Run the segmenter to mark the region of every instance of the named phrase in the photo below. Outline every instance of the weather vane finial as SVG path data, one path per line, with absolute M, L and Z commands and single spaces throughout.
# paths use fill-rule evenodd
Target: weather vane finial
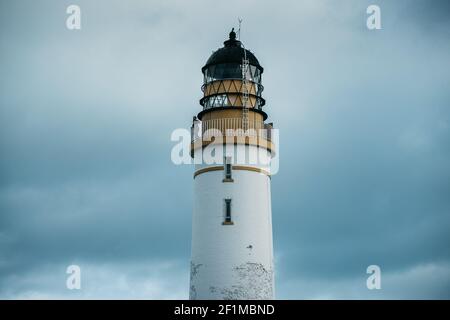
M 238 40 L 240 40 L 241 22 L 242 24 L 243 19 L 240 17 L 238 17 L 238 25 L 239 23 L 238 31 L 237 36 L 238 34 Z

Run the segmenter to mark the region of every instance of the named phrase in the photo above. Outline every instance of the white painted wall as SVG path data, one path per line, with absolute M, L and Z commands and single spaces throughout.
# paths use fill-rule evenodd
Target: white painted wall
M 213 171 L 200 174 L 194 180 L 194 203 L 192 233 L 191 282 L 190 299 L 274 299 L 274 283 L 271 207 L 270 179 L 267 175 L 256 172 L 240 170 L 233 170 L 233 183 L 223 183 L 224 171 Z M 231 209 L 233 225 L 222 225 L 225 218 L 225 198 L 233 199 Z M 257 153 L 258 147 L 238 145 L 233 151 L 246 149 L 249 153 Z M 196 170 L 210 166 L 217 166 L 218 164 L 197 165 Z M 264 151 L 265 162 L 269 160 L 271 155 Z M 251 165 L 267 170 L 267 166 Z M 246 163 L 233 163 L 240 165 L 250 165 Z

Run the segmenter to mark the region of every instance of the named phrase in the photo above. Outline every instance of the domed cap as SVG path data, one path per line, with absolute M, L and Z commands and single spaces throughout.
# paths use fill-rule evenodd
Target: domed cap
M 262 74 L 263 69 L 254 54 L 248 50 L 243 48 L 241 42 L 236 39 L 236 34 L 233 28 L 229 35 L 229 39 L 224 42 L 224 47 L 219 49 L 213 53 L 207 61 L 205 66 L 201 69 L 203 73 L 209 66 L 213 65 L 231 63 L 241 64 L 244 57 L 244 50 L 247 58 L 249 60 L 249 64 L 254 66 L 258 68 Z

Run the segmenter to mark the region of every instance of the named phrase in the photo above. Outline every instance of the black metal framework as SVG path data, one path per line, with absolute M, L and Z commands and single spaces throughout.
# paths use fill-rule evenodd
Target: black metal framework
M 212 54 L 203 68 L 202 71 L 204 78 L 202 89 L 204 95 L 200 102 L 203 107 L 203 113 L 213 108 L 243 107 L 255 109 L 262 112 L 262 108 L 265 104 L 265 100 L 262 97 L 262 92 L 264 88 L 261 84 L 263 69 L 256 57 L 249 50 L 245 49 L 240 41 L 236 39 L 236 33 L 232 31 L 228 40 L 224 42 L 224 47 L 219 49 Z M 245 79 L 247 83 L 246 87 L 243 87 L 243 60 L 245 57 L 249 63 L 246 69 Z M 246 104 L 244 105 L 244 91 Z
M 216 80 L 231 79 L 242 79 L 242 64 L 230 63 L 223 63 L 216 65 L 212 65 L 204 69 L 204 84 L 207 84 L 211 82 Z M 251 65 L 246 73 L 247 80 L 260 84 L 262 77 L 262 73 L 260 69 L 256 66 Z
M 204 110 L 217 107 L 243 107 L 243 100 L 242 93 L 244 89 L 243 86 L 243 82 L 239 79 L 229 78 L 231 79 L 215 80 L 203 85 L 202 90 L 204 93 L 204 97 L 200 99 L 200 103 L 203 107 Z M 265 104 L 265 100 L 261 96 L 262 92 L 264 88 L 260 83 L 249 81 L 250 85 L 247 86 L 249 92 L 248 107 L 262 110 L 262 108 Z

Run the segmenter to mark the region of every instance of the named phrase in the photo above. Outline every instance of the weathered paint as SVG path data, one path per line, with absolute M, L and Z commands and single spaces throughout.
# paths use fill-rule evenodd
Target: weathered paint
M 274 299 L 274 278 L 272 232 L 270 179 L 268 175 L 254 171 L 238 170 L 233 171 L 233 182 L 223 182 L 224 170 L 203 172 L 194 179 L 194 203 L 192 233 L 191 273 L 190 286 L 190 299 Z M 257 146 L 236 145 L 231 147 L 226 155 L 235 158 L 235 152 L 245 150 L 253 154 L 259 151 Z M 225 214 L 225 198 L 232 199 L 232 217 L 233 225 L 223 225 Z M 240 162 L 234 165 L 245 165 L 269 171 L 268 165 L 252 164 Z M 260 154 L 266 163 L 270 161 L 270 153 L 264 149 Z M 197 170 L 218 164 L 207 165 L 195 165 Z

